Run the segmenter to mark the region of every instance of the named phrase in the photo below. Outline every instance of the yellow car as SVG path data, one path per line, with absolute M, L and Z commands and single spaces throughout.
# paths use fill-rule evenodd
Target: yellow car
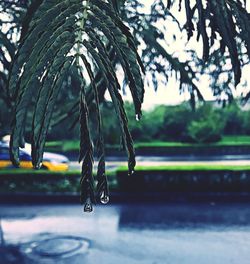
M 43 159 L 42 168 L 45 169 L 52 171 L 64 171 L 68 170 L 69 166 L 69 159 L 66 157 L 62 155 L 56 154 L 54 153 L 44 152 Z M 9 153 L 9 143 L 7 142 L 1 142 L 0 140 L 0 169 L 7 168 L 12 168 L 13 166 L 10 160 Z M 26 168 L 24 169 L 33 168 L 32 164 L 31 151 L 31 145 L 27 143 L 26 142 L 25 147 L 26 148 L 20 149 L 20 168 Z

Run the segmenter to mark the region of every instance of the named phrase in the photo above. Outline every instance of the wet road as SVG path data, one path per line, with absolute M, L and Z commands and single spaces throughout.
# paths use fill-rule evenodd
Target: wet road
M 0 215 L 4 244 L 16 245 L 24 256 L 25 263 L 72 263 L 76 264 L 81 263 L 92 264 L 96 263 L 111 264 L 140 264 L 166 264 L 170 263 L 191 264 L 197 263 L 202 264 L 220 264 L 235 263 L 248 264 L 250 257 L 250 204 L 210 204 L 206 203 L 192 204 L 173 203 L 175 204 L 130 204 L 100 206 L 96 207 L 94 213 L 90 214 L 83 213 L 81 207 L 77 205 L 55 205 L 51 206 L 43 205 L 25 205 L 27 206 L 0 205 Z

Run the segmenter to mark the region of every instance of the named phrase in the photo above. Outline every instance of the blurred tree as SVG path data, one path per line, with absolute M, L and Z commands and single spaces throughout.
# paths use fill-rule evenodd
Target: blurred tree
M 146 112 L 142 121 L 143 126 L 142 130 L 142 134 L 145 134 L 144 131 L 148 131 L 149 132 L 142 136 L 144 136 L 143 141 L 144 139 L 148 141 L 153 140 L 159 140 L 164 139 L 164 133 L 163 129 L 164 123 L 164 118 L 169 108 L 165 106 L 161 105 L 160 106 L 156 106 L 153 110 Z M 147 138 L 144 137 L 147 136 Z
M 26 11 L 30 1 L 22 1 L 15 0 L 11 1 L 1 1 L 0 4 L 0 137 L 7 133 L 10 133 L 11 114 L 14 103 L 10 97 L 7 91 L 7 86 L 8 74 L 11 68 L 11 63 L 14 58 L 15 53 L 17 46 L 17 39 L 20 33 L 21 23 Z
M 188 134 L 193 141 L 197 143 L 209 143 L 216 142 L 220 140 L 222 135 L 222 129 L 223 127 L 221 123 L 218 124 L 216 119 L 212 119 L 211 117 L 207 117 L 209 118 L 197 121 L 192 121 L 188 126 L 187 131 L 188 129 Z
M 249 123 L 250 117 L 250 111 L 248 110 L 249 111 L 245 111 L 244 115 L 243 124 L 243 128 L 244 134 L 249 135 L 250 135 L 250 121 Z
M 224 134 L 227 135 L 238 135 L 243 134 L 245 133 L 244 128 L 244 118 L 245 112 L 241 110 L 241 109 L 237 103 L 235 102 L 223 109 L 223 114 L 226 124 L 225 122 Z
M 168 106 L 164 117 L 164 124 L 162 130 L 162 135 L 165 140 L 186 141 L 187 139 L 187 128 L 193 117 L 194 112 L 193 114 L 192 110 L 189 105 L 185 104 L 182 104 L 178 106 Z
M 187 127 L 187 134 L 190 139 L 197 143 L 210 143 L 219 141 L 222 138 L 223 134 L 223 130 L 225 126 L 225 116 L 221 115 L 221 110 L 219 111 L 213 108 L 211 104 L 205 104 L 197 109 L 197 111 L 194 116 L 188 124 Z

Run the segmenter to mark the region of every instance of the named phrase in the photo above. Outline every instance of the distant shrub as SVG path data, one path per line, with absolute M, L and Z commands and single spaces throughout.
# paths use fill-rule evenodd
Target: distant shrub
M 237 103 L 233 103 L 222 110 L 221 111 L 223 116 L 225 120 L 225 124 L 224 131 L 223 131 L 225 135 L 238 135 L 245 134 L 248 126 L 244 121 L 244 117 L 246 114 L 246 112 L 241 109 Z
M 196 117 L 197 118 L 189 123 L 187 130 L 188 135 L 194 142 L 201 143 L 209 143 L 216 142 L 220 140 L 223 134 L 225 123 L 220 114 L 210 106 L 208 105 L 204 105 L 204 106 L 200 108 L 197 112 Z
M 163 128 L 161 132 L 163 139 L 170 140 L 184 141 L 187 137 L 187 128 L 192 119 L 193 113 L 189 105 L 185 104 L 180 104 L 182 105 L 166 107 L 168 108 L 165 114 Z

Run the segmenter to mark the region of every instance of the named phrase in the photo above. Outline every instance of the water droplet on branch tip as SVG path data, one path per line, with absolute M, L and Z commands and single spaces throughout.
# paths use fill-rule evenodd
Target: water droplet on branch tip
M 101 192 L 100 197 L 100 202 L 103 204 L 107 204 L 109 201 L 109 196 L 105 193 L 107 192 L 102 191 L 104 192 Z
M 140 114 L 136 114 L 135 119 L 136 117 L 136 121 L 140 121 L 141 117 L 141 115 Z
M 93 207 L 91 202 L 89 198 L 88 198 L 84 206 L 84 212 L 92 212 L 93 211 Z

